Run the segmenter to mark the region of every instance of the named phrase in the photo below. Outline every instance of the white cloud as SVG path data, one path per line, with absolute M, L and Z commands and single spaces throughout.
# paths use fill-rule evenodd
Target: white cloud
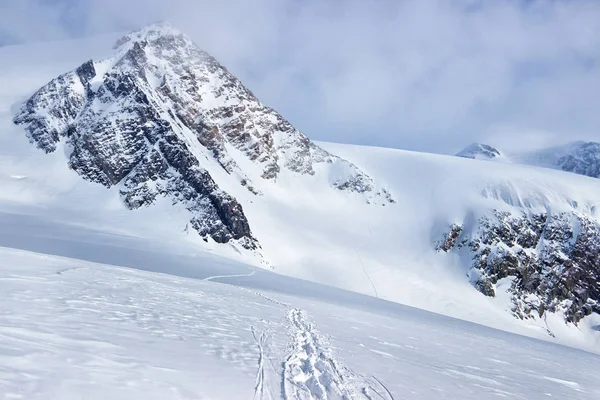
M 76 26 L 78 35 L 137 26 L 161 19 L 169 19 L 219 59 L 244 81 L 264 102 L 278 109 L 309 136 L 323 140 L 346 141 L 452 153 L 472 141 L 489 139 L 509 125 L 514 138 L 536 143 L 541 135 L 549 140 L 584 138 L 600 141 L 600 25 L 600 2 L 581 0 L 414 0 L 410 1 L 316 0 L 236 0 L 204 1 L 182 0 L 105 0 L 101 1 L 53 0 L 64 5 L 31 6 L 42 0 L 15 0 L 7 6 L 0 0 L 1 26 L 24 41 L 62 35 Z M 30 32 L 21 28 L 27 22 L 38 27 Z M 26 3 L 31 13 L 23 13 L 24 6 L 9 6 Z M 64 7 L 67 2 L 77 8 Z

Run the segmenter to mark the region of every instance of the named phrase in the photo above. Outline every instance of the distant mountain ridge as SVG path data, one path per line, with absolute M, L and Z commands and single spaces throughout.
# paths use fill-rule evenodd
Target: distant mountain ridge
M 507 156 L 499 150 L 489 145 L 478 143 L 474 143 L 457 153 L 456 156 L 475 159 L 499 161 L 499 160 L 516 163 L 550 168 L 578 174 L 596 178 L 600 178 L 600 143 L 596 142 L 590 142 L 578 141 L 563 145 L 550 147 L 532 151 L 518 152 Z

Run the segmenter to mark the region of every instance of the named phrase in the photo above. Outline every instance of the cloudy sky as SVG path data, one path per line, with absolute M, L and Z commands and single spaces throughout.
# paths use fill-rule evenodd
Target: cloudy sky
M 452 154 L 472 141 L 488 142 L 508 151 L 524 146 L 534 147 L 580 139 L 600 141 L 600 0 L 199 0 L 0 0 L 0 45 L 97 35 L 108 32 L 125 31 L 159 20 L 168 20 L 219 59 L 267 104 L 277 109 L 295 125 L 313 139 L 386 146 Z

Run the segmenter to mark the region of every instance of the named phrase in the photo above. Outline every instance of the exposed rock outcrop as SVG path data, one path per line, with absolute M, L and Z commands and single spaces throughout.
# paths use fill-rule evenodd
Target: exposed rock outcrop
M 476 226 L 469 232 L 459 225 L 452 225 L 438 250 L 445 252 L 462 249 L 468 251 L 472 260 L 470 275 L 474 286 L 487 296 L 494 296 L 497 292 L 495 286 L 501 279 L 508 278 L 512 280 L 510 289 L 513 305 L 513 313 L 520 318 L 528 318 L 536 315 L 541 316 L 547 311 L 564 313 L 566 322 L 577 323 L 581 318 L 594 312 L 600 313 L 600 224 L 595 219 L 577 212 L 564 212 L 552 215 L 547 213 L 514 215 L 510 213 L 495 211 L 493 215 L 481 217 Z
M 575 145 L 570 153 L 561 156 L 555 164 L 564 171 L 571 172 L 596 178 L 600 178 L 600 143 L 594 142 L 582 142 Z

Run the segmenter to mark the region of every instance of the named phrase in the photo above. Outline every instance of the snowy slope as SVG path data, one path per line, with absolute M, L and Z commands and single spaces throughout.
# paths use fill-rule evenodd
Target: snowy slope
M 596 372 L 600 366 L 600 356 L 495 330 L 371 298 L 303 282 L 255 269 L 228 277 L 209 277 L 199 280 L 0 248 L 1 288 L 4 300 L 0 305 L 0 397 L 36 399 L 267 399 L 271 398 L 302 399 L 348 398 L 357 399 L 476 399 L 498 397 L 534 400 L 547 398 L 596 399 L 600 394 Z M 257 287 L 279 288 L 278 292 Z M 195 272 L 204 271 L 201 264 Z

